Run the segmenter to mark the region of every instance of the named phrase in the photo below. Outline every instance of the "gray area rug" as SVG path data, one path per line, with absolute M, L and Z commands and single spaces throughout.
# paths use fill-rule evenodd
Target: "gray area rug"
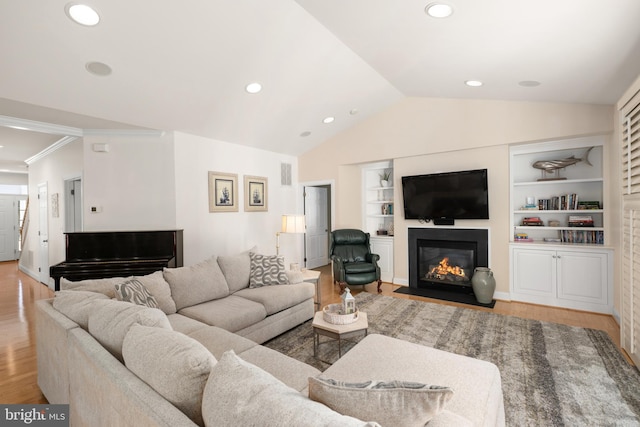
M 640 372 L 626 360 L 605 332 L 496 314 L 482 311 L 364 293 L 356 295 L 357 307 L 368 315 L 369 333 L 377 333 L 463 355 L 489 361 L 497 365 L 501 372 L 507 426 L 640 426 Z M 330 366 L 314 358 L 311 320 L 264 344 L 269 347 L 323 370 Z M 318 358 L 327 361 L 336 361 L 338 356 L 337 342 L 322 337 Z M 342 343 L 343 354 L 356 343 Z

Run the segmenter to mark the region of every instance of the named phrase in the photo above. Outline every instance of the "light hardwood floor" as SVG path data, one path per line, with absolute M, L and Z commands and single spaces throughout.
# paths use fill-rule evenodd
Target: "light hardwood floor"
M 2 262 L 0 266 L 0 320 L 1 324 L 0 335 L 0 403 L 7 404 L 47 403 L 37 385 L 35 336 L 34 301 L 52 297 L 53 293 L 50 289 L 18 270 L 17 262 Z M 609 334 L 615 343 L 619 345 L 619 328 L 613 317 L 609 316 L 528 304 L 498 301 L 493 310 L 425 298 L 396 294 L 392 292 L 399 287 L 385 282 L 382 287 L 382 294 L 402 298 L 406 298 L 491 311 L 495 313 L 510 315 L 603 330 Z M 339 287 L 332 283 L 330 267 L 326 266 L 319 269 L 322 273 L 320 283 L 322 290 L 322 305 L 340 302 Z M 353 287 L 353 293 L 367 292 L 376 293 L 376 285 L 372 284 L 365 287 Z

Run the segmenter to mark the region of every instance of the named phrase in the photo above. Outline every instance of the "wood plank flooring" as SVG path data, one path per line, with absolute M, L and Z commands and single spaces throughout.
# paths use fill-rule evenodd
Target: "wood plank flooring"
M 45 299 L 53 296 L 53 292 L 47 287 L 18 270 L 17 262 L 1 262 L 0 270 L 0 403 L 6 404 L 35 403 L 47 403 L 37 385 L 35 335 L 35 321 L 34 302 L 39 299 Z M 612 316 L 519 303 L 498 301 L 493 310 L 484 308 L 412 296 L 392 293 L 398 286 L 384 282 L 381 294 L 401 298 L 406 298 L 490 311 L 497 313 L 597 329 L 605 330 L 619 347 L 619 328 Z M 322 288 L 322 305 L 340 302 L 339 287 L 332 283 L 330 266 L 326 266 L 319 269 L 322 273 L 320 284 Z M 355 295 L 364 291 L 376 293 L 376 285 L 372 284 L 365 287 L 354 287 L 352 291 Z

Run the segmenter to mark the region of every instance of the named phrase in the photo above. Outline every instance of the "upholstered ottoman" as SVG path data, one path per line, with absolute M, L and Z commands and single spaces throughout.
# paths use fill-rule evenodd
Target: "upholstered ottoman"
M 335 363 L 320 375 L 320 377 L 348 382 L 363 382 L 371 380 L 390 381 L 396 380 L 407 381 L 450 387 L 454 392 L 452 398 L 446 403 L 445 410 L 430 421 L 428 426 L 461 425 L 488 426 L 505 426 L 504 406 L 500 373 L 497 367 L 491 363 L 376 334 L 372 334 L 367 336 Z

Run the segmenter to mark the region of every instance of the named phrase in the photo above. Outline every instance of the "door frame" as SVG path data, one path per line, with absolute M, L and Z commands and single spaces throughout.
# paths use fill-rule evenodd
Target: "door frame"
M 328 233 L 334 230 L 335 216 L 335 179 L 328 180 L 310 181 L 299 182 L 300 188 L 299 186 L 298 211 L 300 212 L 304 212 L 304 195 L 305 187 L 329 186 L 330 190 L 329 198 L 330 210 L 328 229 Z M 304 257 L 305 261 L 307 257 L 306 238 L 305 240 L 304 249 L 303 253 Z

